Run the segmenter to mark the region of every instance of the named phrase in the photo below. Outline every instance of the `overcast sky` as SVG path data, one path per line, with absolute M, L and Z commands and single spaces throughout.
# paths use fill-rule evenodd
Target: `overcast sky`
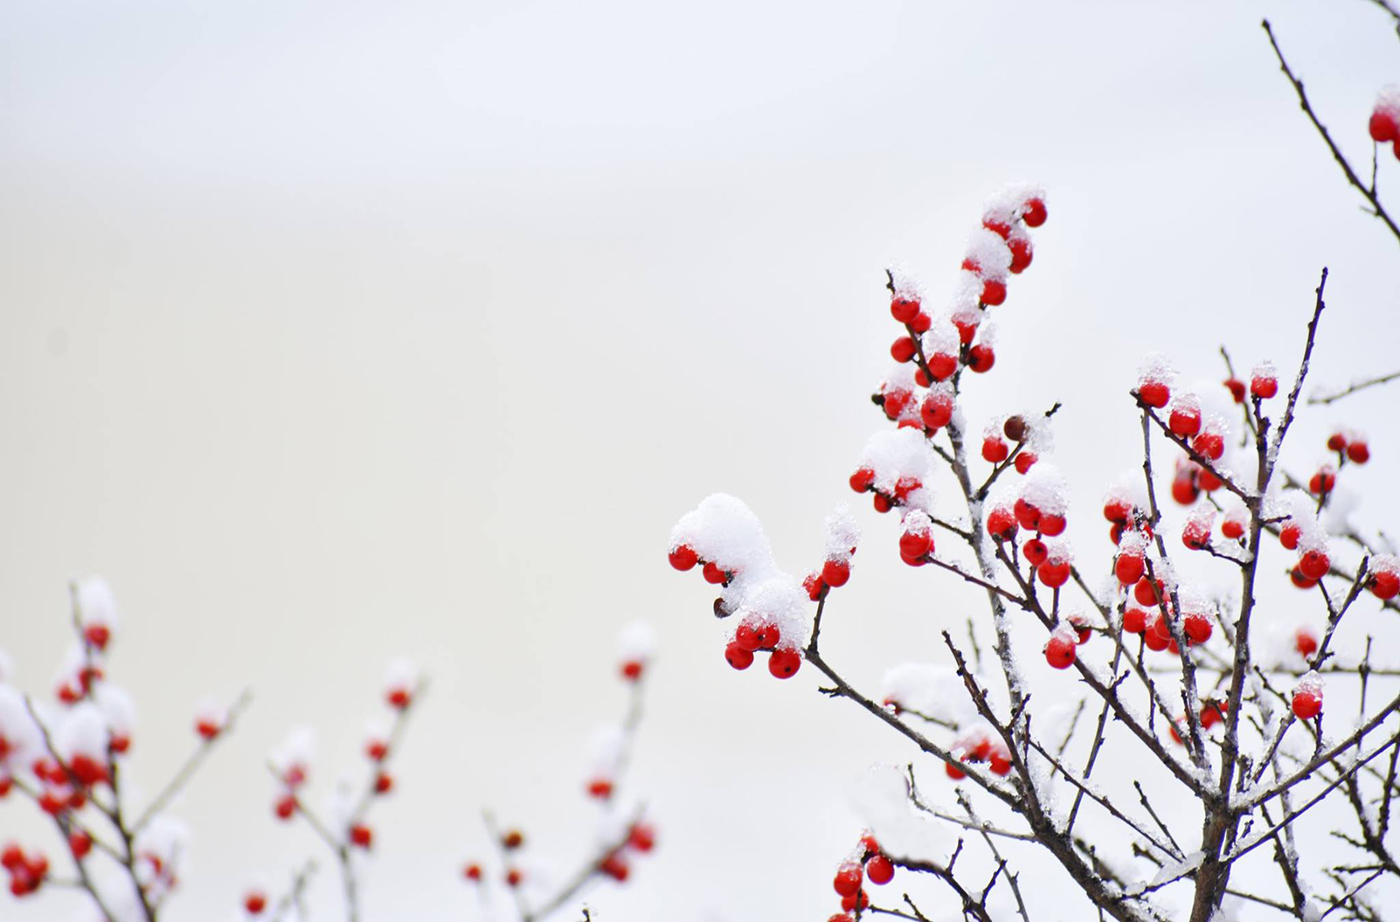
M 1108 566 L 1098 495 L 1137 460 L 1136 418 L 1124 394 L 1144 353 L 1164 350 L 1192 378 L 1219 381 L 1221 341 L 1247 366 L 1264 357 L 1295 365 L 1320 269 L 1330 266 L 1329 305 L 1314 370 L 1321 381 L 1394 370 L 1400 250 L 1341 177 L 1278 69 L 1258 20 L 1267 14 L 1329 127 L 1358 165 L 1370 169 L 1366 119 L 1379 86 L 1400 79 L 1400 44 L 1378 9 L 1356 2 L 772 3 L 514 2 L 7 3 L 0 7 L 0 488 L 0 645 L 16 659 L 19 684 L 46 691 L 66 645 L 66 579 L 99 572 L 113 583 L 126 618 L 110 669 L 141 705 L 131 771 L 150 793 L 188 750 L 193 701 L 253 687 L 254 708 L 177 806 L 196 833 L 172 920 L 223 918 L 249 880 L 320 853 L 306 832 L 274 823 L 264 755 L 295 722 L 318 728 L 322 785 L 349 767 L 390 657 L 416 657 L 434 682 L 398 763 L 400 790 L 373 815 L 381 845 L 363 880 L 369 920 L 474 918 L 458 863 L 486 851 L 479 810 L 488 805 L 564 866 L 590 842 L 592 808 L 580 795 L 592 727 L 622 713 L 613 660 L 616 631 L 638 617 L 653 622 L 662 642 L 632 779 L 660 827 L 660 847 L 624 889 L 598 888 L 597 919 L 816 920 L 835 910 L 830 875 L 860 829 L 847 792 L 869 763 L 911 758 L 909 747 L 848 705 L 819 697 L 810 668 L 786 684 L 726 667 L 704 585 L 665 566 L 669 526 L 710 491 L 737 493 L 763 518 L 782 566 L 801 572 L 821 553 L 821 528 L 878 416 L 867 399 L 888 366 L 887 265 L 914 271 L 935 303 L 950 287 L 984 199 L 1011 180 L 1044 183 L 1051 215 L 999 318 L 998 365 L 967 400 L 970 418 L 1062 401 L 1055 459 L 1076 488 L 1069 535 Z M 860 506 L 869 544 L 823 635 L 834 662 L 869 688 L 893 662 L 939 658 L 938 631 L 984 609 L 986 601 L 893 557 L 894 524 Z M 1392 391 L 1372 393 L 1298 425 L 1300 469 L 1316 461 L 1324 429 L 1338 420 L 1370 427 L 1375 464 L 1355 475 L 1376 523 L 1400 512 L 1384 463 L 1399 451 Z M 15 798 L 0 806 L 0 832 L 42 837 Z M 339 895 L 323 855 L 316 919 L 336 918 Z M 54 903 L 0 904 L 6 919 L 50 919 Z M 1381 190 L 1400 189 L 1400 163 L 1381 161 Z

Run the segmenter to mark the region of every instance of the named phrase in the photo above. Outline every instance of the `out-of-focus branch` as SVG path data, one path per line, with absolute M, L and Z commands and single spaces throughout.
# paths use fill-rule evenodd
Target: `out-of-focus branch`
M 211 738 L 203 739 L 164 788 L 141 813 L 132 825 L 133 834 L 139 833 L 178 793 L 196 772 L 219 739 L 232 729 L 237 718 L 251 702 L 251 690 L 244 690 L 229 710 L 228 717 L 218 734 Z

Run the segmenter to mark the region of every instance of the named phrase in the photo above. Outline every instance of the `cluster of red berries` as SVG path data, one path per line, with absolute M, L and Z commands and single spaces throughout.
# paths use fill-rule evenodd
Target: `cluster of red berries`
M 873 885 L 885 885 L 893 879 L 894 865 L 882 851 L 873 835 L 868 832 L 861 837 L 854 854 L 839 866 L 833 881 L 833 887 L 841 899 L 842 912 L 832 916 L 827 922 L 851 922 L 850 911 L 860 912 L 869 907 L 869 899 L 863 887 L 863 880 L 868 878 Z
M 871 467 L 861 467 L 849 477 L 849 484 L 852 490 L 858 493 L 873 492 L 873 506 L 876 512 L 885 513 L 897 506 L 903 506 L 911 494 L 921 489 L 923 485 L 917 478 L 909 476 L 897 478 L 893 492 L 883 492 L 875 487 L 876 473 Z
M 725 568 L 718 563 L 700 558 L 694 549 L 686 544 L 681 544 L 669 550 L 668 557 L 670 563 L 677 571 L 687 571 L 699 564 L 702 568 L 702 575 L 706 582 L 727 587 L 734 577 L 735 571 Z
M 1036 576 L 1042 584 L 1055 590 L 1065 584 L 1071 575 L 1071 563 L 1067 550 L 1062 546 L 1047 544 L 1043 538 L 1055 538 L 1064 532 L 1067 522 L 1063 512 L 1041 509 L 1034 497 L 1028 498 L 1023 492 L 1010 507 L 1003 505 L 995 506 L 988 514 L 985 525 L 989 535 L 998 542 L 1014 542 L 1023 531 L 1027 537 L 1020 546 L 1021 553 L 1036 571 Z
M 725 647 L 725 659 L 735 670 L 744 670 L 751 666 L 757 652 L 769 652 L 769 671 L 775 678 L 788 679 L 797 672 L 802 662 L 802 655 L 793 645 L 780 646 L 783 640 L 779 627 L 775 620 L 756 613 L 750 613 L 741 620 L 737 627 L 733 638 Z
M 17 843 L 10 842 L 0 852 L 0 864 L 10 877 L 9 890 L 16 897 L 23 897 L 38 891 L 48 872 L 48 860 L 42 853 L 27 854 Z
M 1028 441 L 1032 433 L 1029 425 L 1023 417 L 1016 415 L 1006 419 L 999 428 L 991 427 L 985 432 L 981 452 L 983 459 L 993 464 L 1003 464 L 1013 452 L 1011 444 L 1017 445 L 1013 465 L 1018 473 L 1025 475 L 1038 459 L 1037 454 L 1029 448 Z
M 974 764 L 986 762 L 991 772 L 999 776 L 1006 776 L 1010 771 L 1012 766 L 1011 755 L 1003 740 L 993 737 L 983 729 L 974 729 L 954 741 L 951 751 L 961 762 Z M 957 765 L 950 762 L 945 764 L 945 771 L 948 777 L 958 781 L 967 776 Z
M 803 587 L 811 601 L 818 601 L 824 597 L 831 588 L 838 588 L 845 585 L 849 580 L 851 572 L 851 558 L 856 552 L 856 547 L 851 547 L 848 553 L 830 554 L 820 570 L 810 573 L 804 578 Z
M 79 754 L 72 757 L 66 766 L 53 758 L 46 756 L 36 759 L 31 767 L 34 774 L 44 786 L 37 801 L 42 810 L 50 815 L 57 816 L 67 811 L 81 810 L 88 800 L 88 789 L 99 784 L 110 783 L 110 770 L 108 765 L 88 755 Z
M 1314 587 L 1320 579 L 1328 573 L 1332 564 L 1324 546 L 1311 546 L 1304 548 L 1297 562 L 1290 572 L 1290 577 L 1295 586 L 1302 589 L 1308 589 Z M 1303 528 L 1298 522 L 1290 518 L 1284 522 L 1279 531 L 1280 544 L 1287 550 L 1298 550 L 1303 539 Z
M 1370 117 L 1368 126 L 1370 135 L 1375 143 L 1392 143 L 1395 156 L 1400 160 L 1400 91 L 1391 88 L 1382 92 Z
M 605 856 L 598 866 L 598 871 L 620 883 L 625 882 L 630 874 L 629 855 L 633 853 L 649 853 L 655 846 L 655 830 L 647 823 L 636 823 L 630 828 L 627 840 L 624 845 Z

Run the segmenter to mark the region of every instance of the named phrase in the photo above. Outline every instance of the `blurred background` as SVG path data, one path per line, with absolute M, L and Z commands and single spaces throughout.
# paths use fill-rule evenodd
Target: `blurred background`
M 1000 310 L 997 367 L 967 397 L 970 419 L 1062 401 L 1055 459 L 1075 488 L 1069 536 L 1108 567 L 1100 493 L 1139 459 L 1137 418 L 1125 393 L 1145 352 L 1165 351 L 1189 377 L 1220 381 L 1222 341 L 1244 368 L 1271 357 L 1291 376 L 1322 265 L 1333 273 L 1313 372 L 1321 383 L 1395 370 L 1400 250 L 1344 181 L 1280 72 L 1258 20 L 1266 14 L 1325 122 L 1354 162 L 1370 169 L 1366 120 L 1379 87 L 1400 78 L 1400 45 L 1385 14 L 1366 2 L 1008 3 L 536 2 L 11 4 L 0 5 L 0 640 L 24 689 L 47 694 L 69 638 L 66 580 L 97 572 L 112 582 L 124 614 L 109 673 L 140 705 L 129 775 L 150 795 L 191 747 L 194 701 L 251 687 L 254 705 L 176 806 L 195 834 L 169 920 L 231 918 L 246 884 L 320 856 L 312 918 L 338 918 L 339 885 L 311 835 L 273 820 L 265 754 L 297 723 L 317 728 L 317 789 L 361 768 L 358 750 L 391 657 L 412 656 L 433 681 L 396 764 L 398 791 L 375 810 L 376 852 L 361 876 L 367 920 L 477 918 L 461 862 L 490 855 L 481 808 L 527 831 L 535 856 L 567 871 L 591 846 L 596 807 L 583 796 L 593 728 L 622 715 L 615 636 L 640 617 L 660 638 L 630 782 L 658 825 L 658 847 L 624 887 L 601 885 L 589 897 L 599 919 L 747 920 L 824 918 L 835 910 L 830 874 L 861 828 L 848 791 L 871 762 L 909 759 L 911 747 L 848 704 L 819 697 L 811 668 L 785 683 L 727 667 L 705 584 L 664 561 L 672 522 L 716 489 L 743 496 L 764 521 L 781 566 L 798 573 L 820 562 L 823 516 L 852 497 L 845 480 L 880 416 L 867 399 L 890 364 L 885 266 L 903 265 L 939 308 L 987 196 L 1012 180 L 1046 185 L 1050 220 L 1035 236 L 1035 259 Z M 985 610 L 985 598 L 896 559 L 896 524 L 859 503 L 869 550 L 829 610 L 823 640 L 832 663 L 873 692 L 885 667 L 909 659 L 943 661 L 938 632 Z M 1396 521 L 1394 389 L 1355 397 L 1299 423 L 1297 469 L 1316 463 L 1332 423 L 1368 427 L 1374 464 L 1352 472 L 1370 524 Z M 3 894 L 0 915 L 21 922 L 72 917 L 76 897 L 18 903 Z M 58 845 L 14 796 L 0 805 L 0 834 Z M 1400 163 L 1381 160 L 1381 192 L 1400 188 Z

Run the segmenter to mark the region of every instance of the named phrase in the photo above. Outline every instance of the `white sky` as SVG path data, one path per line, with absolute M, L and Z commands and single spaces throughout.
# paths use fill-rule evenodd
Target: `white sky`
M 294 722 L 319 728 L 323 782 L 354 757 L 386 661 L 400 653 L 420 659 L 434 684 L 397 767 L 401 790 L 374 815 L 382 850 L 363 879 L 369 920 L 464 918 L 471 905 L 456 869 L 485 848 L 480 807 L 523 825 L 544 857 L 580 854 L 592 809 L 579 797 L 592 727 L 622 711 L 612 674 L 615 631 L 638 616 L 656 624 L 662 646 L 633 778 L 655 813 L 662 843 L 624 890 L 599 888 L 599 919 L 824 919 L 835 907 L 829 876 L 860 828 L 846 792 L 869 762 L 909 758 L 909 748 L 848 706 L 818 697 L 810 668 L 787 684 L 728 670 L 703 586 L 663 562 L 671 522 L 714 489 L 744 496 L 764 520 L 783 566 L 799 571 L 821 551 L 821 526 L 878 416 L 866 398 L 888 365 L 883 267 L 897 262 L 922 277 L 933 301 L 950 287 L 983 198 L 1009 180 L 1046 184 L 1051 217 L 999 317 L 998 365 L 968 400 L 970 416 L 1061 402 L 1057 460 L 1077 488 L 1070 537 L 1108 562 L 1096 501 L 1107 482 L 1136 462 L 1136 422 L 1124 393 L 1144 352 L 1164 350 L 1192 377 L 1221 378 L 1216 346 L 1226 341 L 1241 362 L 1295 363 L 1320 266 L 1333 271 L 1316 367 L 1322 381 L 1395 368 L 1396 242 L 1364 213 L 1300 111 L 1257 23 L 1267 13 L 1326 121 L 1359 165 L 1368 155 L 1365 121 L 1377 88 L 1397 79 L 1397 38 L 1368 3 L 720 3 L 13 3 L 0 7 L 0 565 L 0 645 L 17 659 L 20 685 L 45 690 L 66 644 L 65 579 L 98 571 L 113 582 L 126 617 L 111 669 L 142 707 L 131 771 L 153 790 L 187 749 L 194 700 L 253 686 L 255 708 L 179 805 L 197 836 L 171 920 L 222 918 L 251 877 L 293 865 L 316 844 L 272 820 L 263 756 Z M 938 631 L 984 609 L 978 597 L 894 559 L 894 524 L 860 509 L 869 544 L 824 633 L 833 660 L 868 688 L 895 661 L 939 658 Z M 1300 469 L 1333 420 L 1370 427 L 1376 464 L 1356 474 L 1374 522 L 1395 521 L 1398 494 L 1383 465 L 1399 451 L 1392 390 L 1357 399 L 1298 427 Z M 13 800 L 0 806 L 0 834 L 38 829 Z M 47 920 L 56 903 L 0 904 L 6 919 Z M 313 899 L 333 919 L 339 895 L 325 872 Z M 1400 188 L 1400 168 L 1381 163 L 1381 189 Z

